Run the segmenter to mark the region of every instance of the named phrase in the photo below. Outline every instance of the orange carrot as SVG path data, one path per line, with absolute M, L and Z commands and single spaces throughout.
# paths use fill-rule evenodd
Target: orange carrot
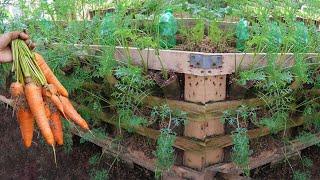
M 15 82 L 11 84 L 10 87 L 10 92 L 13 98 L 16 98 L 24 93 L 23 85 L 22 84 L 18 82 Z
M 55 87 L 53 86 L 55 85 L 50 84 L 48 85 L 44 88 L 43 89 L 43 96 L 44 96 L 50 99 L 51 103 L 62 113 L 65 118 L 68 118 L 65 115 L 63 108 L 62 102 L 60 100 L 57 95 L 57 91 Z
M 54 145 L 54 137 L 52 131 L 51 131 L 48 118 L 46 117 L 46 113 L 42 96 L 41 88 L 36 85 L 36 84 L 32 82 L 28 82 L 25 86 L 25 95 L 29 106 L 32 113 L 41 132 L 46 141 L 49 145 Z
M 68 119 L 67 118 L 64 111 L 64 107 L 61 101 L 58 96 L 54 95 L 53 94 L 50 98 L 51 101 L 55 106 L 62 114 L 64 117 L 64 118 Z
M 59 97 L 63 105 L 63 108 L 65 113 L 67 117 L 73 121 L 82 128 L 86 130 L 89 130 L 89 127 L 85 120 L 81 117 L 81 116 L 75 109 L 72 104 L 69 100 L 69 99 L 63 96 L 61 96 Z
M 58 92 L 56 87 L 54 87 L 56 86 L 52 84 L 48 84 L 47 87 L 46 87 L 48 91 L 52 94 L 57 94 Z
M 46 79 L 49 84 L 53 84 L 57 89 L 59 93 L 60 94 L 66 97 L 68 97 L 68 93 L 66 89 L 64 87 L 59 81 L 50 68 L 46 63 L 42 56 L 40 54 L 36 53 L 35 54 L 35 58 Z
M 58 145 L 63 145 L 63 130 L 61 121 L 59 112 L 58 111 L 51 113 L 50 122 L 50 126 L 54 136 L 54 138 Z
M 51 112 L 48 102 L 45 102 L 44 108 L 45 108 L 46 117 L 49 119 L 50 119 L 51 113 Z
M 34 126 L 34 121 L 32 113 L 31 114 L 30 110 L 24 108 L 20 108 L 17 112 L 17 118 L 20 126 L 20 130 L 22 135 L 23 142 L 25 147 L 28 148 L 30 147 L 32 143 Z

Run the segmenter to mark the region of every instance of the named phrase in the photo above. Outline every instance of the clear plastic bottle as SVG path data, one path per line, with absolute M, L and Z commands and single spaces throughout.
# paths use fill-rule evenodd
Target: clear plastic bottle
M 236 34 L 237 38 L 236 47 L 238 51 L 243 51 L 245 48 L 245 44 L 246 42 L 249 38 L 249 32 L 248 25 L 248 21 L 244 20 L 246 19 L 241 18 L 236 27 Z
M 177 22 L 173 14 L 173 12 L 171 9 L 167 9 L 160 17 L 159 22 L 159 33 L 161 38 L 160 39 L 160 46 L 163 48 L 171 48 L 175 46 L 176 44 L 177 23 Z

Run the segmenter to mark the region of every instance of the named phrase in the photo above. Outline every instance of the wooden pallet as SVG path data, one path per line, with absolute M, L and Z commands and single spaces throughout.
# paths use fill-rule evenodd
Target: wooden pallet
M 134 150 L 115 143 L 114 139 L 108 137 L 104 138 L 99 138 L 99 136 L 89 136 L 75 128 L 72 128 L 72 132 L 77 135 L 83 137 L 89 141 L 101 147 L 104 153 L 107 153 L 118 157 L 132 165 L 136 164 L 152 171 L 155 171 L 155 159 L 150 159 L 141 151 Z M 189 179 L 206 180 L 213 179 L 216 173 L 221 173 L 226 177 L 231 177 L 228 174 L 238 175 L 242 173 L 241 169 L 231 162 L 221 162 L 220 163 L 202 164 L 204 168 L 198 169 L 191 168 L 187 166 L 193 164 L 174 165 L 170 171 L 164 174 L 164 179 Z M 205 159 L 203 163 L 210 162 L 211 158 L 203 157 L 206 151 L 214 150 L 227 147 L 232 145 L 232 139 L 230 135 L 221 135 L 223 136 L 213 137 L 204 141 L 200 141 L 186 137 L 177 137 L 174 146 L 189 153 L 183 156 L 188 158 L 193 157 L 195 163 L 199 156 Z M 320 142 L 320 132 L 315 137 L 302 142 L 298 140 L 294 140 L 287 143 L 288 145 L 275 149 L 263 151 L 260 155 L 250 158 L 249 168 L 253 169 L 269 163 L 273 163 L 300 153 L 300 151 L 304 149 Z M 78 107 L 86 110 L 94 119 L 106 122 L 110 124 L 115 124 L 116 115 L 108 114 L 101 112 L 99 113 L 93 112 L 87 107 L 80 105 Z M 149 138 L 156 139 L 160 133 L 159 131 L 145 127 L 135 127 L 135 132 L 141 135 Z M 248 133 L 250 139 L 261 137 L 269 134 L 271 132 L 266 128 L 257 128 L 259 129 L 249 130 Z M 296 123 L 289 124 L 287 128 L 298 126 L 302 124 L 304 120 L 299 118 L 293 121 Z M 0 95 L 0 101 L 5 103 L 11 105 L 12 101 Z M 239 102 L 228 103 L 231 108 L 235 107 Z M 171 107 L 175 107 L 176 103 L 172 102 L 168 103 Z M 240 176 L 235 176 L 239 179 L 247 179 Z M 203 111 L 204 108 L 194 108 Z M 187 109 L 191 106 L 185 105 L 186 109 Z M 210 107 L 216 107 L 212 103 Z M 155 97 L 149 97 L 150 100 Z M 209 153 L 210 156 L 215 153 Z M 125 128 L 127 126 L 120 125 Z
M 115 140 L 108 138 L 99 139 L 98 136 L 84 136 L 84 133 L 73 128 L 72 132 L 77 135 L 81 137 L 85 137 L 89 141 L 101 147 L 103 152 L 119 157 L 126 162 L 132 165 L 136 164 L 145 168 L 152 171 L 155 171 L 155 159 L 151 159 L 146 156 L 143 152 L 130 149 L 119 144 L 114 144 Z M 209 180 L 213 179 L 216 173 L 239 175 L 244 172 L 232 162 L 230 163 L 221 163 L 211 166 L 207 167 L 200 171 L 196 171 L 190 168 L 184 166 L 180 166 L 174 165 L 170 171 L 164 173 L 164 179 L 184 179 L 205 180 Z M 290 141 L 288 145 L 275 149 L 262 152 L 259 156 L 250 158 L 249 169 L 254 169 L 266 164 L 271 163 L 277 162 L 287 158 L 293 155 L 299 154 L 301 150 L 316 144 L 320 143 L 320 132 L 314 136 L 317 138 L 310 139 L 304 142 L 297 140 Z M 238 179 L 247 179 L 240 176 L 234 176 Z
M 236 72 L 252 67 L 262 67 L 266 65 L 266 54 L 262 53 L 258 54 L 248 53 L 206 53 L 182 51 L 168 50 L 140 49 L 132 47 L 127 48 L 121 47 L 116 47 L 115 58 L 119 61 L 127 63 L 129 59 L 133 64 L 139 66 L 146 63 L 148 69 L 155 70 L 161 70 L 163 67 L 174 72 L 184 74 L 184 100 L 173 100 L 156 97 L 146 97 L 145 104 L 150 107 L 164 103 L 168 104 L 171 108 L 186 111 L 188 114 L 188 124 L 184 126 L 184 131 L 183 135 L 177 137 L 173 147 L 183 150 L 183 166 L 189 169 L 192 169 L 202 173 L 205 178 L 207 171 L 211 174 L 218 171 L 217 164 L 224 164 L 225 149 L 233 144 L 231 134 L 225 134 L 225 126 L 219 121 L 224 111 L 230 109 L 234 109 L 243 104 L 258 106 L 264 104 L 258 99 L 227 100 L 227 76 Z M 98 45 L 68 45 L 68 48 L 75 48 L 75 51 L 78 55 L 85 56 L 93 55 L 102 51 L 107 47 Z M 134 132 L 146 137 L 156 140 L 160 133 L 158 130 L 145 127 L 135 127 Z M 286 53 L 288 54 L 277 54 L 277 63 L 283 67 L 291 67 L 294 63 L 294 54 Z M 259 138 L 270 134 L 270 130 L 265 127 L 248 130 L 248 135 L 250 139 Z M 102 112 L 98 114 L 92 112 L 91 116 L 110 124 L 117 125 L 115 120 L 118 115 L 106 114 Z M 297 118 L 291 120 L 285 129 L 301 126 L 304 122 L 304 118 Z M 313 53 L 309 53 L 304 56 L 309 62 L 318 62 L 320 58 L 319 54 Z M 198 64 L 193 61 L 194 56 L 199 58 Z M 216 166 L 212 170 L 206 170 L 212 166 Z M 213 62 L 216 64 L 211 64 L 203 65 L 208 62 Z M 53 47 L 59 46 L 62 44 L 54 44 Z M 120 126 L 124 128 L 128 128 L 124 125 Z

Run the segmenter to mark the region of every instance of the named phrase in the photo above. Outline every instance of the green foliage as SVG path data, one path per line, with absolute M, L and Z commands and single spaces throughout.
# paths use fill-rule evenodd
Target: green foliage
M 70 122 L 66 121 L 68 120 L 63 119 L 62 122 L 63 126 L 64 138 L 64 142 L 63 151 L 68 154 L 70 154 L 72 151 L 73 141 L 72 139 L 73 135 L 70 128 Z
M 261 125 L 268 127 L 270 129 L 271 133 L 276 133 L 283 129 L 286 125 L 289 119 L 289 114 L 284 111 L 277 111 L 277 112 L 271 115 L 271 117 L 266 117 L 261 119 L 260 124 Z
M 205 33 L 205 21 L 200 19 L 201 20 L 197 20 L 195 26 L 191 28 L 185 27 L 180 28 L 179 30 L 180 34 L 187 38 L 188 43 L 189 42 L 196 43 L 196 44 L 201 42 L 204 37 Z M 212 34 L 213 36 L 213 32 L 211 32 Z
M 313 163 L 312 159 L 311 159 L 307 157 L 303 157 L 301 161 L 302 161 L 302 165 L 307 168 L 312 168 L 313 164 Z
M 118 111 L 119 117 L 119 121 L 123 123 L 126 127 L 127 125 L 127 129 L 129 132 L 133 132 L 135 127 L 143 126 L 147 124 L 147 120 L 145 118 L 134 115 L 134 112 L 130 109 L 121 109 Z
M 263 71 L 259 71 L 250 70 L 246 71 L 243 71 L 239 72 L 239 76 L 238 83 L 241 85 L 245 86 L 248 82 L 252 81 L 253 82 L 258 83 L 262 81 L 263 82 L 266 78 L 266 76 L 264 72 Z
M 164 171 L 168 171 L 173 166 L 175 158 L 174 154 L 174 150 L 173 145 L 175 141 L 176 136 L 173 134 L 172 134 L 171 130 L 166 128 L 161 130 L 161 133 L 157 140 L 157 149 L 155 153 L 156 159 L 156 164 L 155 162 L 156 168 L 155 172 L 156 178 L 157 179 L 161 179 L 162 174 Z
M 238 166 L 243 169 L 244 172 L 246 176 L 249 176 L 250 170 L 248 164 L 249 166 L 249 155 L 250 151 L 249 142 L 249 138 L 247 134 L 247 130 L 244 128 L 237 128 L 235 132 L 232 133 L 233 146 L 232 151 L 232 161 Z
M 238 109 L 234 110 L 228 110 L 224 111 L 222 116 L 221 118 L 221 122 L 224 124 L 228 124 L 235 127 L 240 127 L 241 122 L 243 122 L 247 124 L 249 121 L 254 122 L 258 121 L 257 120 L 256 108 L 251 108 L 247 106 L 243 105 L 241 105 Z
M 159 106 L 154 106 L 151 112 L 151 117 L 156 120 L 164 121 L 167 119 L 169 119 L 171 124 L 170 123 L 168 128 L 174 129 L 172 128 L 177 127 L 183 125 L 187 123 L 187 113 L 183 111 L 179 110 L 173 110 L 166 104 L 164 104 Z M 173 125 L 173 126 L 170 125 L 174 124 Z
M 293 180 L 307 180 L 311 179 L 311 175 L 305 172 L 298 170 L 296 171 L 294 171 L 293 176 Z
M 115 71 L 115 75 L 119 82 L 115 86 L 115 90 L 111 95 L 114 99 L 114 105 L 117 109 L 119 116 L 119 122 L 123 123 L 129 127 L 129 128 L 146 124 L 146 119 L 136 116 L 135 114 L 139 109 L 142 104 L 142 100 L 149 94 L 149 88 L 153 85 L 153 81 L 146 78 L 143 74 L 141 68 L 133 66 L 127 67 L 120 67 Z
M 4 88 L 5 90 L 6 82 L 11 79 L 8 79 L 10 75 L 11 71 L 11 66 L 8 64 L 0 64 L 0 71 L 2 77 L 4 77 L 0 79 L 0 88 Z
M 89 163 L 91 165 L 95 165 L 99 163 L 101 155 L 100 154 L 97 154 L 93 155 L 91 158 L 90 156 Z
M 307 142 L 316 141 L 317 139 L 317 137 L 315 136 L 316 135 L 310 132 L 309 132 L 304 131 L 300 133 L 297 139 L 301 142 L 305 143 Z
M 100 170 L 95 169 L 91 169 L 90 174 L 90 180 L 106 180 L 110 179 L 108 178 L 108 174 L 107 170 L 104 169 Z
M 100 139 L 104 139 L 108 136 L 106 132 L 101 128 L 95 128 L 90 131 L 92 132 L 87 132 L 84 134 L 83 135 L 80 139 L 80 144 L 82 144 L 88 141 L 93 138 L 93 133 L 95 137 L 96 138 Z
M 313 165 L 313 161 L 309 158 L 307 157 L 301 157 L 302 168 L 304 169 L 295 170 L 293 173 L 293 179 L 296 180 L 306 180 L 311 179 L 311 170 Z
M 249 162 L 250 149 L 249 142 L 249 138 L 247 132 L 247 126 L 243 127 L 242 123 L 248 124 L 249 121 L 254 122 L 258 121 L 257 120 L 256 108 L 250 108 L 246 106 L 242 105 L 237 109 L 232 111 L 231 110 L 227 110 L 223 112 L 223 117 L 222 115 L 221 122 L 224 124 L 228 123 L 227 124 L 232 126 L 236 128 L 235 129 L 232 133 L 232 137 L 233 145 L 231 157 L 233 162 L 242 169 L 245 174 L 245 175 L 249 176 L 250 170 L 248 166 Z
M 209 30 L 208 36 L 211 41 L 215 44 L 216 44 L 220 43 L 222 39 L 224 34 L 223 33 L 220 27 L 218 26 L 220 25 L 219 22 L 215 21 L 212 21 L 210 25 Z

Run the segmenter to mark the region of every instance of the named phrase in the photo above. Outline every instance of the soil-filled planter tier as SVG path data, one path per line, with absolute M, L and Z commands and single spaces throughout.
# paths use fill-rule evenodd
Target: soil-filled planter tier
M 204 104 L 211 102 L 220 101 L 227 99 L 227 76 L 240 71 L 253 68 L 261 68 L 266 67 L 268 55 L 264 53 L 207 53 L 186 51 L 166 50 L 144 49 L 140 49 L 132 47 L 116 47 L 115 54 L 115 58 L 120 61 L 128 63 L 129 61 L 135 65 L 141 66 L 143 65 L 150 70 L 167 71 L 184 74 L 184 100 Z M 70 48 L 75 48 L 75 52 L 80 56 L 93 55 L 105 49 L 107 47 L 99 45 L 85 45 L 75 44 L 73 45 L 64 45 Z M 278 54 L 274 54 L 277 63 L 284 68 L 293 66 L 295 54 L 289 53 Z M 307 62 L 319 62 L 320 58 L 319 53 L 307 53 L 302 54 Z M 54 46 L 60 46 L 63 44 L 54 44 Z

